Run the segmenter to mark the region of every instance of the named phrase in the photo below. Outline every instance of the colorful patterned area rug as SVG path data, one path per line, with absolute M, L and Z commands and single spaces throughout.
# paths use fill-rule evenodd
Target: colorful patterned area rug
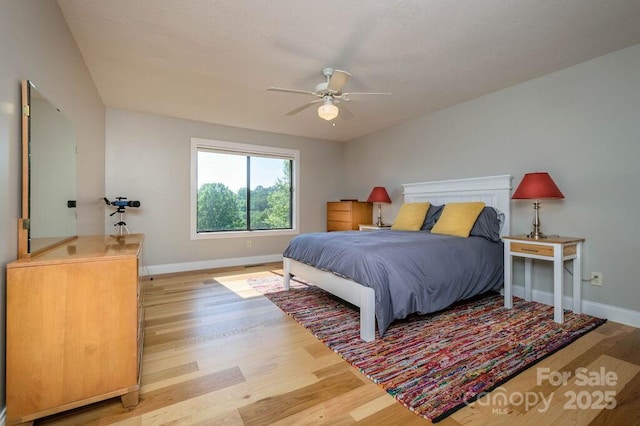
M 553 307 L 516 298 L 513 309 L 504 309 L 502 296 L 494 293 L 457 304 L 444 311 L 426 315 L 415 315 L 392 324 L 381 340 L 376 333 L 376 340 L 366 343 L 359 338 L 359 310 L 316 287 L 292 279 L 290 291 L 284 291 L 282 276 L 247 280 L 249 284 L 268 298 L 281 309 L 310 331 L 320 340 L 415 413 L 434 423 L 443 419 L 524 370 L 607 321 L 583 314 L 577 315 L 566 310 L 563 325 L 553 322 Z

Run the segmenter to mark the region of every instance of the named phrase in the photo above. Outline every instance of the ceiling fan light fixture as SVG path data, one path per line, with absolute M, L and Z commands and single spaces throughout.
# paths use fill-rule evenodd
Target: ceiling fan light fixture
M 322 73 L 326 80 L 316 85 L 315 91 L 302 90 L 276 87 L 271 87 L 266 90 L 271 91 L 314 96 L 316 99 L 290 111 L 285 115 L 290 116 L 300 113 L 313 105 L 320 104 L 317 111 L 319 117 L 327 121 L 331 121 L 337 117 L 340 111 L 335 103 L 345 102 L 350 100 L 350 95 L 391 95 L 391 93 L 371 92 L 353 92 L 347 93 L 343 91 L 344 86 L 351 76 L 348 72 L 331 68 L 323 68 Z M 341 118 L 347 120 L 353 118 L 353 114 L 344 106 L 342 111 Z
M 338 116 L 339 110 L 337 106 L 332 103 L 331 98 L 327 97 L 322 104 L 318 109 L 318 113 L 319 117 L 325 120 L 329 121 L 334 119 Z

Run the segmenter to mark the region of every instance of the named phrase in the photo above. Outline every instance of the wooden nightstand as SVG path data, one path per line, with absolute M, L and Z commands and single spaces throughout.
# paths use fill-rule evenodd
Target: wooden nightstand
M 554 322 L 563 323 L 563 310 L 562 306 L 563 292 L 563 261 L 572 260 L 573 266 L 573 312 L 581 314 L 581 285 L 582 277 L 581 272 L 582 244 L 585 238 L 565 237 L 550 237 L 542 239 L 535 239 L 529 238 L 525 235 L 507 236 L 502 237 L 504 241 L 504 308 L 512 308 L 512 257 L 521 257 L 525 259 L 525 300 L 532 301 L 532 287 L 531 283 L 532 261 L 534 259 L 549 261 L 553 262 L 554 274 Z
M 359 224 L 359 231 L 366 231 L 383 230 L 387 230 L 391 229 L 391 225 L 384 225 L 380 226 L 373 224 Z
M 372 203 L 368 202 L 350 201 L 342 201 L 338 202 L 327 202 L 327 231 L 337 231 L 358 230 L 358 224 L 372 220 Z

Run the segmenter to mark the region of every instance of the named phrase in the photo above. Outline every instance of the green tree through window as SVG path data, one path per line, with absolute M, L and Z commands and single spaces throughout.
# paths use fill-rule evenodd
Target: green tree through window
M 206 232 L 226 230 L 238 230 L 246 228 L 246 224 L 238 214 L 238 198 L 231 190 L 221 183 L 206 183 L 201 186 L 198 192 L 198 202 L 197 225 L 199 232 Z
M 234 231 L 273 230 L 293 229 L 293 213 L 292 176 L 294 161 L 290 156 L 280 156 L 226 151 L 199 147 L 197 151 L 197 186 L 196 233 L 203 233 Z
M 284 171 L 284 178 L 277 178 L 274 190 L 268 195 L 268 204 L 270 208 L 267 212 L 266 222 L 273 228 L 286 228 L 291 226 L 291 170 L 290 165 L 285 164 Z

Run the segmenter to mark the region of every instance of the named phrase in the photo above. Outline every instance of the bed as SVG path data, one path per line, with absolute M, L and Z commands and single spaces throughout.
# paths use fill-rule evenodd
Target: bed
M 412 313 L 428 313 L 443 309 L 455 302 L 502 286 L 503 263 L 492 265 L 489 278 L 479 284 L 466 285 L 467 278 L 478 275 L 476 271 L 466 269 L 489 262 L 488 258 L 481 257 L 470 262 L 468 266 L 451 268 L 451 257 L 467 259 L 463 246 L 474 245 L 477 253 L 502 260 L 502 243 L 478 237 L 463 238 L 430 234 L 428 231 L 412 232 L 380 230 L 371 232 L 347 231 L 343 232 L 302 234 L 293 239 L 285 251 L 283 261 L 285 290 L 290 289 L 290 277 L 297 276 L 360 308 L 360 337 L 366 341 L 375 340 L 376 323 L 381 336 L 394 320 L 403 318 Z M 499 210 L 503 214 L 500 235 L 508 235 L 510 226 L 511 175 L 494 176 L 407 184 L 402 185 L 404 198 L 404 203 L 429 202 L 434 206 L 457 202 L 480 201 Z M 414 263 L 431 262 L 430 270 L 449 268 L 449 275 L 439 290 L 431 287 L 419 291 L 425 294 L 417 295 L 418 285 L 407 285 L 409 289 L 400 289 L 396 283 L 408 281 L 399 279 L 399 274 L 406 266 L 405 258 Z M 326 266 L 324 256 L 313 251 L 317 245 L 332 245 L 339 251 L 335 257 L 342 260 L 338 266 Z M 392 261 L 393 253 L 406 248 L 410 250 L 398 260 Z M 421 245 L 428 237 L 437 249 L 424 250 Z M 309 253 L 307 258 L 299 254 L 301 250 Z M 416 283 L 427 278 L 415 278 Z M 447 250 L 453 250 L 452 254 L 448 254 Z

